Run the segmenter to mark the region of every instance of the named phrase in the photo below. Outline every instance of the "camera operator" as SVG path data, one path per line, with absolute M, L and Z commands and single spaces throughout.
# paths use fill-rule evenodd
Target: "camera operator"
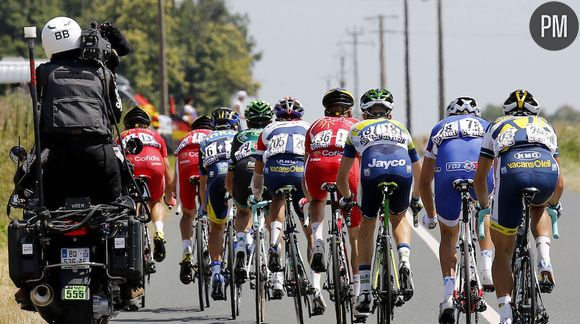
M 112 127 L 120 119 L 122 107 L 116 86 L 114 73 L 100 61 L 81 59 L 84 53 L 81 49 L 81 29 L 77 22 L 68 17 L 57 17 L 49 21 L 42 30 L 42 43 L 44 50 L 50 61 L 40 65 L 37 69 L 39 103 L 41 112 L 40 132 L 42 149 L 48 149 L 49 153 L 44 168 L 44 189 L 47 208 L 52 209 L 63 206 L 66 198 L 89 197 L 92 204 L 112 202 L 121 195 L 121 167 L 115 153 L 116 148 L 113 141 Z M 129 44 L 116 27 L 108 23 L 98 27 L 103 38 L 110 37 L 111 47 L 120 55 L 126 55 L 130 50 Z

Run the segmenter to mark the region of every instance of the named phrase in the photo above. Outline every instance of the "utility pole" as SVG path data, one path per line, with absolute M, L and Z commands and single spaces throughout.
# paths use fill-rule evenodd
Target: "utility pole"
M 437 7 L 438 41 L 438 65 L 439 97 L 439 118 L 444 119 L 445 96 L 444 79 L 444 70 L 443 47 L 443 42 L 442 19 L 442 0 L 437 0 Z
M 378 16 L 369 17 L 365 18 L 368 20 L 372 20 L 377 19 L 379 24 L 379 28 L 377 32 L 379 36 L 379 55 L 380 77 L 380 87 L 384 89 L 387 83 L 386 76 L 387 71 L 385 58 L 384 33 L 389 31 L 384 29 L 384 22 L 385 18 L 397 18 L 396 14 L 387 16 L 383 15 L 376 15 Z
M 166 65 L 165 37 L 166 32 L 165 31 L 164 4 L 164 0 L 158 0 L 158 9 L 159 13 L 158 20 L 158 27 L 160 35 L 159 50 L 159 64 L 161 80 L 161 101 L 159 109 L 163 114 L 167 115 L 168 113 L 167 107 L 168 95 L 168 77 Z
M 408 0 L 404 0 L 404 23 L 405 61 L 405 74 L 406 96 L 406 115 L 407 119 L 406 126 L 409 132 L 411 133 L 411 97 L 410 82 L 409 59 L 409 32 L 408 28 L 409 24 L 408 19 Z
M 361 42 L 357 39 L 363 32 L 362 28 L 358 27 L 359 26 L 355 26 L 351 29 L 347 30 L 348 35 L 352 36 L 352 42 L 347 42 L 353 46 L 353 73 L 354 81 L 353 88 L 354 92 L 353 93 L 355 101 L 355 107 L 359 107 L 358 106 L 359 94 L 359 90 L 358 88 L 359 84 L 358 61 L 358 45 L 373 44 L 369 42 Z M 357 108 L 355 113 L 356 117 L 360 117 L 360 112 L 358 108 Z
M 345 57 L 344 52 L 341 51 L 340 56 L 340 74 L 339 81 L 340 87 L 344 89 L 346 87 L 345 74 Z

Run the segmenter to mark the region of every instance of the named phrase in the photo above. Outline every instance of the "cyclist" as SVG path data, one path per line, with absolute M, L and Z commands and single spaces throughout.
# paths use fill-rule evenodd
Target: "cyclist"
M 135 107 L 125 114 L 124 120 L 125 130 L 121 134 L 121 139 L 125 145 L 130 138 L 139 138 L 143 144 L 143 150 L 137 155 L 127 155 L 134 167 L 134 175 L 137 177 L 145 177 L 151 196 L 148 203 L 155 231 L 154 240 L 154 257 L 155 261 L 160 262 L 164 260 L 166 255 L 163 225 L 164 214 L 166 210 L 161 202 L 162 196 L 166 205 L 172 204 L 172 188 L 174 179 L 172 174 L 167 155 L 167 147 L 165 142 L 161 136 L 155 131 L 149 128 L 151 121 L 149 116 L 142 108 Z
M 252 243 L 252 234 L 248 230 L 251 225 L 251 211 L 247 203 L 248 198 L 251 194 L 250 185 L 254 170 L 255 162 L 255 154 L 257 141 L 264 127 L 271 123 L 274 113 L 271 105 L 265 101 L 259 100 L 253 100 L 246 107 L 244 113 L 248 129 L 238 132 L 233 141 L 232 146 L 228 171 L 225 184 L 228 191 L 231 195 L 237 207 L 237 211 L 235 225 L 237 236 L 235 251 L 236 258 L 235 269 L 236 278 L 245 280 L 247 273 L 246 269 L 247 247 Z
M 256 163 L 251 184 L 252 193 L 256 199 L 261 200 L 264 184 L 273 198 L 270 206 L 271 224 L 270 240 L 271 244 L 269 254 L 268 267 L 272 273 L 273 299 L 279 299 L 284 295 L 283 286 L 283 273 L 279 258 L 281 251 L 280 241 L 282 225 L 285 220 L 285 196 L 276 194 L 277 190 L 286 185 L 292 185 L 297 189 L 293 193 L 294 208 L 300 220 L 304 219 L 302 210 L 298 203 L 304 196 L 301 184 L 304 170 L 304 153 L 305 135 L 309 126 L 308 122 L 300 120 L 305 112 L 299 101 L 291 97 L 284 97 L 275 104 L 274 110 L 276 117 L 276 122 L 270 124 L 263 130 L 257 142 Z
M 354 125 L 347 136 L 343 157 L 340 164 L 337 177 L 337 186 L 342 196 L 342 205 L 352 205 L 353 197 L 348 181 L 350 171 L 355 162 L 357 154 L 361 157 L 361 174 L 358 200 L 363 216 L 359 231 L 360 237 L 367 238 L 359 242 L 359 257 L 360 291 L 355 306 L 355 317 L 365 319 L 369 314 L 372 304 L 370 269 L 375 244 L 371 238 L 374 233 L 376 218 L 382 203 L 382 193 L 377 188 L 378 184 L 387 181 L 397 182 L 398 188 L 391 197 L 390 216 L 400 261 L 399 269 L 401 289 L 405 300 L 409 300 L 413 294 L 413 283 L 409 259 L 411 229 L 404 215 L 410 205 L 413 210 L 418 212 L 422 207 L 419 202 L 419 193 L 418 180 L 414 183 L 411 204 L 409 199 L 413 177 L 418 178 L 421 171 L 421 164 L 410 134 L 400 122 L 390 119 L 390 114 L 394 106 L 392 93 L 384 89 L 372 89 L 363 94 L 360 105 L 364 120 Z
M 305 193 L 309 201 L 310 228 L 312 233 L 313 248 L 311 262 L 313 288 L 320 291 L 320 272 L 326 271 L 324 239 L 323 230 L 324 210 L 328 194 L 325 190 L 321 189 L 322 184 L 328 182 L 335 182 L 338 169 L 342 156 L 347 135 L 350 128 L 359 121 L 350 117 L 355 98 L 346 90 L 338 88 L 327 91 L 321 102 L 325 108 L 324 113 L 325 117 L 315 121 L 309 129 L 306 136 L 306 146 L 304 184 Z M 351 226 L 348 230 L 351 247 L 351 261 L 353 272 L 354 293 L 356 293 L 360 283 L 358 274 L 357 257 L 357 240 L 358 226 L 361 220 L 360 210 L 356 207 L 351 214 Z M 356 165 L 349 174 L 349 183 L 351 191 L 355 191 L 360 177 L 358 160 L 355 160 Z
M 226 194 L 225 181 L 230 155 L 231 143 L 239 128 L 240 117 L 233 109 L 225 108 L 218 108 L 211 113 L 213 130 L 200 145 L 200 183 L 202 202 L 202 209 L 207 211 L 210 223 L 209 230 L 208 247 L 211 260 L 212 288 L 212 299 L 221 300 L 225 299 L 224 290 L 224 279 L 222 273 L 222 255 L 224 247 L 224 229 L 227 221 L 228 205 L 224 198 Z
M 561 207 L 559 202 L 563 189 L 563 179 L 560 173 L 560 166 L 556 135 L 552 127 L 546 120 L 539 116 L 540 107 L 532 94 L 525 90 L 518 89 L 510 94 L 503 106 L 505 116 L 499 117 L 490 125 L 485 133 L 474 181 L 475 191 L 479 200 L 480 209 L 478 214 L 482 215 L 491 213 L 491 235 L 496 252 L 492 267 L 494 282 L 499 305 L 500 323 L 512 323 L 511 292 L 513 285 L 513 275 L 511 271 L 511 265 L 517 230 L 524 212 L 520 190 L 527 187 L 534 187 L 540 190 L 531 201 L 530 212 L 532 229 L 536 242 L 538 257 L 538 271 L 540 275 L 540 282 L 554 286 L 553 271 L 549 256 L 549 237 L 551 229 L 550 219 L 544 213 L 547 204 L 549 213 L 560 213 Z M 494 158 L 496 158 L 495 173 L 496 182 L 493 194 L 493 204 L 490 208 L 487 192 L 487 174 L 491 168 Z
M 477 166 L 477 159 L 480 150 L 484 132 L 489 123 L 480 118 L 481 112 L 477 105 L 476 100 L 470 97 L 459 97 L 451 102 L 446 109 L 446 117 L 435 125 L 431 133 L 423 162 L 420 183 L 422 200 L 425 206 L 426 213 L 423 218 L 424 225 L 432 230 L 440 222 L 441 239 L 439 251 L 441 269 L 443 277 L 444 299 L 440 306 L 439 322 L 445 323 L 454 322 L 454 305 L 453 296 L 455 284 L 456 247 L 459 230 L 459 217 L 461 213 L 461 199 L 459 191 L 453 188 L 452 183 L 458 179 L 472 179 Z M 493 246 L 488 232 L 485 240 L 480 241 L 482 272 L 482 284 L 488 287 L 493 285 L 491 273 L 492 253 Z M 493 174 L 489 172 L 487 178 L 489 190 L 493 189 Z M 435 178 L 435 204 L 433 200 L 433 191 L 431 185 Z M 472 197 L 476 194 L 471 191 Z
M 184 284 L 188 284 L 193 280 L 192 263 L 192 238 L 193 234 L 192 223 L 196 216 L 197 210 L 196 202 L 195 198 L 197 194 L 195 186 L 190 181 L 191 177 L 200 175 L 199 166 L 199 146 L 212 130 L 212 122 L 210 118 L 206 116 L 201 116 L 194 120 L 191 126 L 192 131 L 187 134 L 176 149 L 174 154 L 176 158 L 175 167 L 175 183 L 177 188 L 173 187 L 173 192 L 177 192 L 177 196 L 182 207 L 182 216 L 180 222 L 180 229 L 182 240 L 182 260 L 180 263 L 180 279 Z

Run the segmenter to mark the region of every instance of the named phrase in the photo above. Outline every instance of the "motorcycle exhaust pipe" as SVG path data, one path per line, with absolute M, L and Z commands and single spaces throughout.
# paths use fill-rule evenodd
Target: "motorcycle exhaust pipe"
M 44 308 L 50 305 L 54 302 L 54 294 L 53 290 L 51 286 L 47 284 L 40 284 L 33 289 L 30 293 L 31 300 L 36 307 Z
M 60 308 L 55 300 L 54 290 L 50 285 L 46 284 L 40 284 L 33 289 L 30 293 L 30 298 L 35 307 L 39 313 L 45 320 L 50 321 L 56 318 L 60 315 Z

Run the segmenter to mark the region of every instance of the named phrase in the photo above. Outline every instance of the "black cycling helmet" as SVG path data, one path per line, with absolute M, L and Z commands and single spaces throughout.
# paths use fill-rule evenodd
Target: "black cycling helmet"
M 526 90 L 519 89 L 512 92 L 504 103 L 503 106 L 504 113 L 507 115 L 523 116 L 532 115 L 538 115 L 540 111 L 540 106 L 531 93 Z
M 212 121 L 210 117 L 203 115 L 194 120 L 191 125 L 191 130 L 202 129 L 212 130 L 213 129 L 212 125 Z
M 347 113 L 351 110 L 354 105 L 354 99 L 351 93 L 345 89 L 339 88 L 335 88 L 326 92 L 322 100 L 322 103 L 325 108 L 325 116 L 338 116 L 343 115 Z M 337 105 L 342 107 L 342 111 L 332 112 L 328 110 L 331 107 Z
M 227 107 L 221 107 L 214 110 L 211 114 L 212 126 L 214 130 L 225 130 L 229 129 L 234 130 L 238 130 L 240 126 L 240 117 L 238 113 L 232 109 Z
M 148 128 L 151 122 L 150 116 L 142 109 L 136 106 L 129 110 L 124 117 L 124 125 L 126 129 L 129 129 L 139 127 Z

